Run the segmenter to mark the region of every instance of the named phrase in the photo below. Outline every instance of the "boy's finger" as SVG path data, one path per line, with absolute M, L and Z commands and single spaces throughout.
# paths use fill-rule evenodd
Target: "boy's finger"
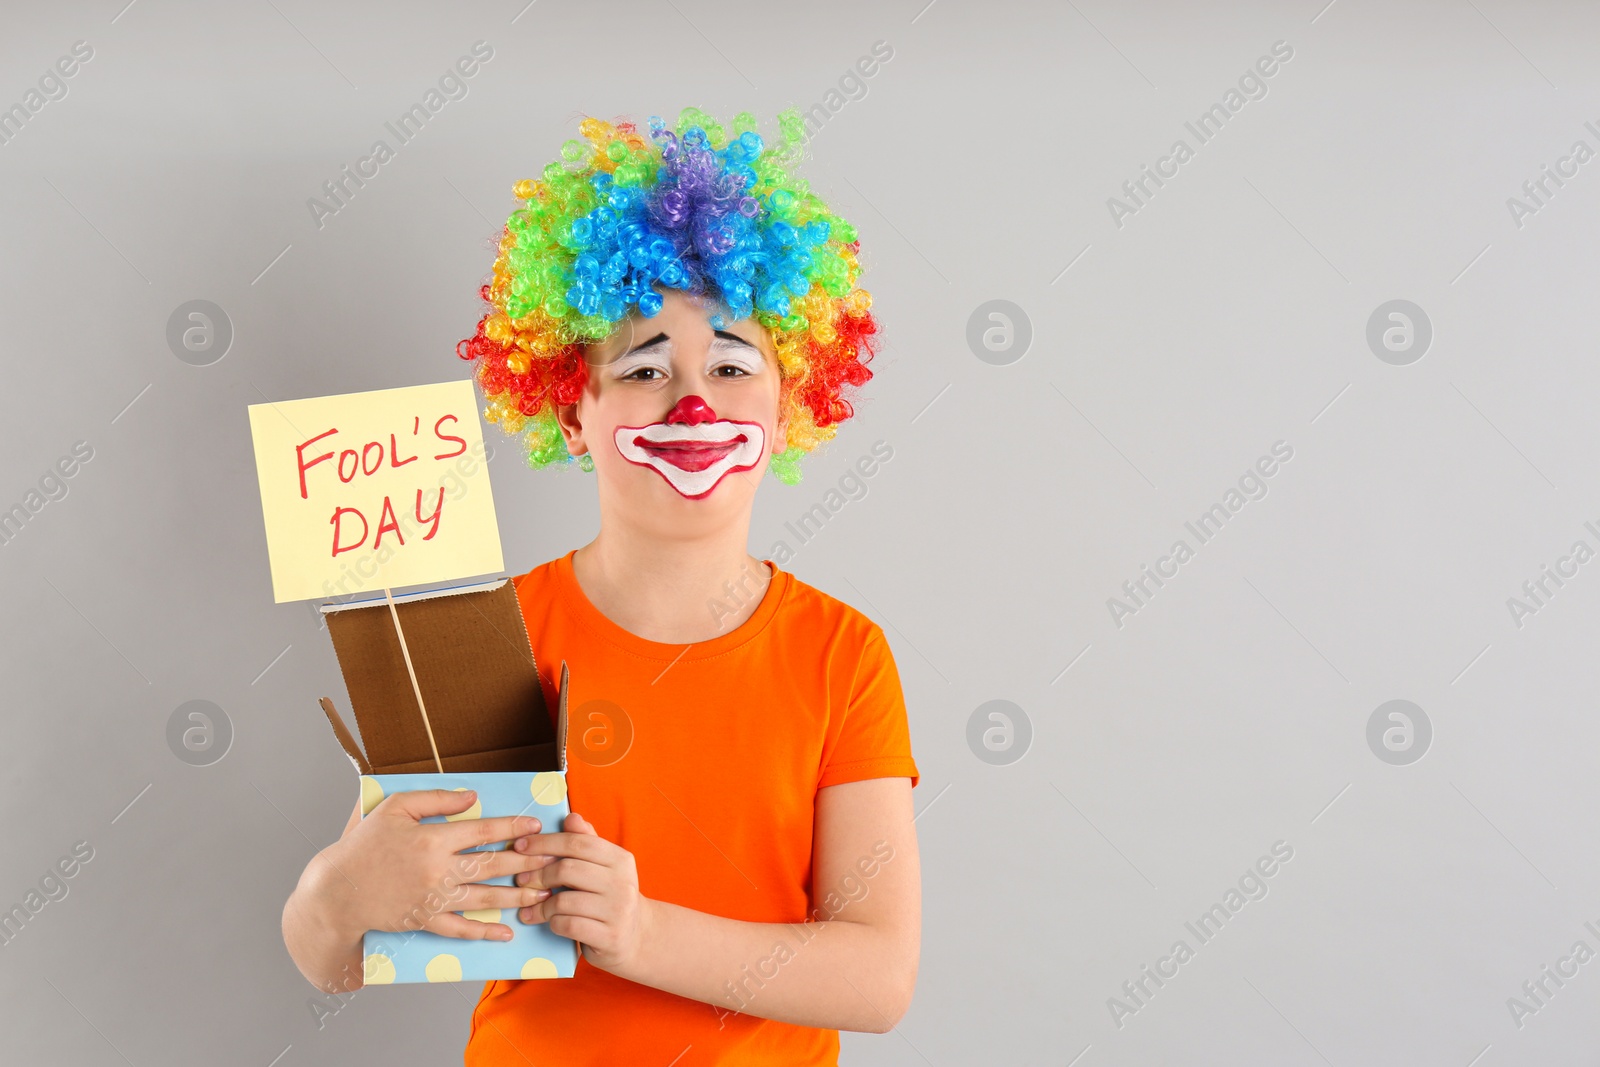
M 553 832 L 538 834 L 518 843 L 518 851 L 530 855 L 546 855 L 569 856 L 598 861 L 605 855 L 611 843 L 591 832 Z
M 597 830 L 585 817 L 573 811 L 563 821 L 562 829 L 566 831 L 598 836 Z
M 611 881 L 609 876 L 610 868 L 588 861 L 563 857 L 558 870 L 553 863 L 532 871 L 517 879 L 519 885 L 548 890 L 556 888 L 573 889 L 597 893 L 602 892 Z
M 467 919 L 450 911 L 433 917 L 423 928 L 428 931 L 448 937 L 466 940 L 484 940 L 501 941 L 510 940 L 513 932 L 508 925 L 501 923 L 487 923 Z
M 385 798 L 379 805 L 389 812 L 400 811 L 418 820 L 428 816 L 453 815 L 467 810 L 478 800 L 474 790 L 429 789 L 397 792 Z
M 493 909 L 506 910 L 530 906 L 548 897 L 551 890 L 534 887 L 470 884 L 463 886 L 458 899 L 451 902 L 451 910 L 459 912 L 478 911 Z
M 541 856 L 531 856 L 510 850 L 493 850 L 487 851 L 462 853 L 457 859 L 471 861 L 470 868 L 459 872 L 464 881 L 476 882 L 507 876 L 513 876 L 534 870 L 554 861 L 553 857 Z
M 538 834 L 541 824 L 535 816 L 503 816 L 480 819 L 470 819 L 441 824 L 430 824 L 428 829 L 437 834 L 448 843 L 453 852 L 500 842 L 510 842 L 520 837 Z
M 514 877 L 514 883 L 518 885 L 526 885 L 532 873 L 551 863 L 557 862 L 561 857 L 546 855 L 526 856 L 522 857 L 528 862 L 528 866 Z
M 592 919 L 603 922 L 608 914 L 607 902 L 601 894 L 575 890 L 564 890 L 538 903 L 518 909 L 518 919 L 523 922 L 534 924 L 547 922 L 553 915 L 561 914 Z

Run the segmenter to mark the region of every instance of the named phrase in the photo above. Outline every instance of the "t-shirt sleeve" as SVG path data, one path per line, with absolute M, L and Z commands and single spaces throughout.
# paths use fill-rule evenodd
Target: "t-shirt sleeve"
M 825 749 L 818 788 L 878 777 L 910 777 L 914 788 L 920 778 L 911 753 L 908 719 L 901 684 L 893 656 L 882 630 L 875 625 L 869 631 L 856 666 L 847 703 L 836 730 L 832 730 Z

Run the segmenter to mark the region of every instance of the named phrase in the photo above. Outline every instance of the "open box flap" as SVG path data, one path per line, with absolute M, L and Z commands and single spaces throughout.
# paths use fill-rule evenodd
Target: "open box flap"
M 559 696 L 560 716 L 556 725 L 550 719 L 514 586 L 507 578 L 494 581 L 393 597 L 445 771 L 565 770 L 565 668 Z M 322 705 L 343 748 L 364 773 L 405 773 L 435 770 L 432 749 L 414 694 L 387 600 L 380 596 L 350 603 L 322 605 L 361 737 L 360 748 L 325 697 Z
M 318 701 L 329 721 L 342 748 L 361 774 L 368 775 L 373 773 L 372 767 L 350 731 L 337 712 L 331 698 L 323 697 Z
M 559 765 L 558 769 L 565 772 L 567 768 L 567 735 L 568 723 L 567 712 L 568 682 L 569 678 L 567 662 L 563 659 L 559 683 L 557 735 L 556 743 Z

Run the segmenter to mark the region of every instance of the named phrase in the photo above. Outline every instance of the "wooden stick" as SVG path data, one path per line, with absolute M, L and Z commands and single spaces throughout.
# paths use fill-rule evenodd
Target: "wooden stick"
M 428 738 L 439 773 L 444 773 L 441 760 L 437 748 L 418 682 L 400 623 L 396 605 L 389 587 L 385 586 L 384 590 L 386 598 L 411 682 L 427 733 Z

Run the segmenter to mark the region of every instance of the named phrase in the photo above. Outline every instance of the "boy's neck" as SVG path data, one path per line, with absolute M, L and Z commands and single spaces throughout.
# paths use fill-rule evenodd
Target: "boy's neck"
M 754 613 L 766 592 L 773 571 L 762 561 L 751 556 L 746 549 L 747 531 L 729 530 L 712 538 L 676 541 L 621 535 L 603 529 L 596 539 L 576 551 L 572 565 L 581 590 L 599 611 L 622 628 L 642 638 L 667 643 L 700 643 L 734 630 Z

